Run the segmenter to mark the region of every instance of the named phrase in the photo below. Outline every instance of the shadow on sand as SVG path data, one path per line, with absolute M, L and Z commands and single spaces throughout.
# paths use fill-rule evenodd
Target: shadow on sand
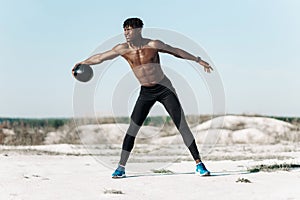
M 126 178 L 133 178 L 146 177 L 163 176 L 168 176 L 185 175 L 195 175 L 195 173 L 193 172 L 176 172 L 172 173 L 148 173 L 140 174 L 126 175 L 125 179 Z M 242 171 L 223 171 L 221 172 L 210 172 L 212 173 L 208 176 L 203 176 L 206 177 L 212 177 L 223 176 L 238 175 L 249 174 L 254 173 L 256 172 Z

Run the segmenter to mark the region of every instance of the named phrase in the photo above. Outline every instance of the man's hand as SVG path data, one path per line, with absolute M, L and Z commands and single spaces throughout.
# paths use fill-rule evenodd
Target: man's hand
M 213 69 L 210 65 L 208 65 L 210 64 L 205 61 L 200 59 L 201 60 L 197 62 L 204 67 L 204 71 L 208 73 L 209 73 L 214 70 Z
M 75 65 L 72 69 L 72 73 L 74 77 L 76 75 L 74 74 L 75 72 L 75 70 L 77 67 L 78 66 L 84 63 L 82 62 L 80 62 L 76 64 Z

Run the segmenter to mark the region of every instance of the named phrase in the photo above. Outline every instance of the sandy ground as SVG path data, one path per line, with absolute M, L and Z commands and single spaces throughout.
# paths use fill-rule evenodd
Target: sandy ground
M 15 153 L 0 153 L 0 200 L 38 200 L 61 199 L 66 200 L 70 199 L 75 200 L 130 199 L 181 199 L 232 199 L 230 200 L 239 199 L 284 199 L 289 200 L 296 199 L 300 199 L 300 190 L 298 189 L 300 184 L 300 169 L 294 169 L 290 171 L 282 171 L 249 173 L 246 169 L 257 164 L 268 163 L 296 163 L 300 160 L 296 158 L 285 160 L 270 159 L 261 161 L 245 160 L 230 161 L 232 160 L 207 161 L 206 165 L 212 172 L 212 176 L 208 177 L 201 177 L 193 174 L 194 168 L 194 162 L 190 161 L 177 162 L 166 164 L 164 169 L 170 169 L 175 174 L 164 174 L 154 173 L 150 171 L 138 172 L 127 170 L 127 178 L 115 180 L 111 178 L 112 168 L 103 165 L 91 156 L 49 155 L 44 154 L 40 155 L 35 155 Z M 149 163 L 132 163 L 127 168 L 136 169 L 141 169 L 146 165 L 150 165 L 155 162 Z M 252 183 L 235 182 L 240 178 L 248 179 Z M 156 163 L 156 166 L 163 166 Z
M 128 126 L 124 124 L 84 125 L 78 128 L 82 145 L 54 144 L 59 142 L 60 137 L 66 137 L 65 132 L 52 132 L 48 134 L 45 145 L 33 146 L 12 146 L 0 145 L 0 200 L 81 200 L 126 199 L 130 200 L 159 199 L 185 200 L 194 199 L 207 199 L 238 200 L 242 199 L 285 200 L 300 199 L 300 168 L 295 168 L 289 171 L 279 170 L 268 172 L 249 173 L 249 168 L 257 165 L 266 164 L 271 165 L 284 163 L 291 164 L 300 164 L 299 128 L 291 124 L 273 119 L 258 117 L 225 116 L 217 118 L 203 123 L 192 128 L 202 157 L 207 167 L 213 174 L 209 177 L 201 177 L 194 174 L 195 165 L 187 149 L 182 141 L 181 135 L 170 129 L 167 135 L 160 135 L 160 129 L 156 127 L 142 127 L 126 168 L 127 178 L 117 180 L 110 178 L 119 160 L 121 144 L 124 133 Z M 15 135 L 14 131 L 9 129 L 1 129 L 8 138 Z M 163 169 L 175 172 L 171 174 L 154 173 L 153 170 Z M 250 180 L 250 183 L 236 181 L 241 180 Z

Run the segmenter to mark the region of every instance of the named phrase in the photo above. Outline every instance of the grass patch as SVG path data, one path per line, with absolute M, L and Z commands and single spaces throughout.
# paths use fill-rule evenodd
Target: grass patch
M 104 189 L 104 194 L 126 194 L 120 190 L 112 189 Z
M 235 181 L 238 183 L 252 183 L 249 179 L 243 178 L 239 178 Z
M 153 169 L 152 172 L 156 173 L 167 174 L 174 174 L 174 172 L 170 171 L 172 170 L 162 169 L 156 169 L 158 170 Z
M 295 168 L 300 168 L 300 165 L 298 164 L 292 164 L 282 163 L 284 164 L 279 164 L 265 165 L 263 164 L 251 167 L 252 168 L 248 168 L 248 171 L 251 173 L 255 173 L 261 171 L 263 171 L 270 172 L 279 170 L 288 171 Z

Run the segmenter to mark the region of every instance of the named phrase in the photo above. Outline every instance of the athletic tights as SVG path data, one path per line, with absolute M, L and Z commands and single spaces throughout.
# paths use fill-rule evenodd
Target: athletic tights
M 141 86 L 140 93 L 132 113 L 129 127 L 126 133 L 124 138 L 122 147 L 121 158 L 119 164 L 125 166 L 128 159 L 130 153 L 133 148 L 135 139 L 138 132 L 143 123 L 147 116 L 151 108 L 156 101 L 160 102 L 165 108 L 169 114 L 183 138 L 184 143 L 188 148 L 194 160 L 200 159 L 199 152 L 196 145 L 195 140 L 186 121 L 183 110 L 180 103 L 175 90 L 171 83 L 169 79 L 165 76 L 162 81 L 157 84 L 153 86 Z

